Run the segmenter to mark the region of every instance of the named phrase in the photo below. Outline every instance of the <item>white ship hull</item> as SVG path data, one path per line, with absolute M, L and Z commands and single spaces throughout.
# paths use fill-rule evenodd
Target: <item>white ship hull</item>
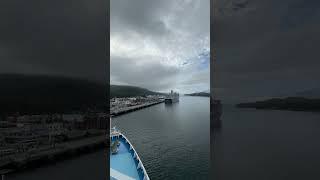
M 166 97 L 164 102 L 167 104 L 169 104 L 174 103 L 179 101 L 179 94 L 174 92 L 171 90 L 170 94 Z
M 166 104 L 174 103 L 179 101 L 179 98 L 166 98 L 165 101 Z

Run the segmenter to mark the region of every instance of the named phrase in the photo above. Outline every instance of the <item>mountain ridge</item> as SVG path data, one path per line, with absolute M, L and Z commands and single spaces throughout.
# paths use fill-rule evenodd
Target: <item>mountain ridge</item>
M 210 97 L 210 93 L 203 91 L 202 92 L 198 92 L 186 94 L 184 95 L 188 96 L 197 96 L 206 97 Z
M 131 97 L 136 96 L 153 95 L 165 95 L 165 93 L 163 93 L 151 91 L 145 88 L 135 86 L 123 85 L 110 85 L 110 98 L 119 97 Z
M 59 76 L 37 75 L 11 74 L 0 74 L 0 82 L 1 86 L 0 91 L 0 113 L 8 114 L 18 112 L 26 114 L 59 113 L 67 113 L 77 111 L 85 111 L 88 109 L 99 109 L 99 111 L 105 111 L 107 108 L 107 95 L 109 90 L 106 85 L 101 84 L 85 79 L 65 77 Z
M 287 97 L 285 98 L 272 98 L 260 101 L 250 102 L 246 103 L 242 103 L 236 104 L 236 107 L 241 108 L 249 108 L 262 109 L 281 110 L 302 111 L 315 111 L 319 112 L 320 110 L 320 98 L 315 99 L 300 97 Z

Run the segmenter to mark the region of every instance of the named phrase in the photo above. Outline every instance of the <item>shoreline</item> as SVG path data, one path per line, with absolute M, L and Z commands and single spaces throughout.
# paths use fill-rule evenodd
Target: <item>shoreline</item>
M 298 109 L 294 109 L 278 108 L 264 108 L 248 107 L 240 107 L 234 106 L 235 108 L 240 109 L 245 109 L 258 110 L 273 111 L 282 111 L 297 112 L 307 112 L 316 113 L 320 113 L 320 110 L 314 110 Z
M 39 167 L 43 165 L 48 165 L 53 164 L 58 161 L 62 161 L 66 159 L 72 158 L 93 152 L 103 148 L 105 148 L 105 134 L 103 135 L 89 137 L 78 140 L 56 144 L 57 147 L 23 156 L 17 156 L 9 158 L 9 160 L 1 165 L 0 175 L 12 174 L 17 173 Z
M 159 104 L 164 102 L 164 100 L 160 100 L 162 101 L 152 102 L 154 103 L 148 103 L 140 105 L 132 106 L 120 109 L 121 110 L 110 112 L 110 115 L 115 117 L 118 116 L 132 112 L 145 108 L 155 105 Z
M 273 98 L 261 101 L 242 103 L 235 104 L 237 108 L 253 108 L 257 109 L 274 110 L 282 110 L 293 111 L 314 112 L 320 112 L 320 99 L 313 99 L 301 97 L 288 97 L 284 98 Z

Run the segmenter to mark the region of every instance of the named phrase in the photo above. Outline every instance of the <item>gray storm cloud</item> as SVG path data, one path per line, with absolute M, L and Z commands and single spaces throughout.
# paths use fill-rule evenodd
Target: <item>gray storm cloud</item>
M 84 0 L 69 0 L 41 1 L 31 0 L 27 1 L 11 0 L 4 0 L 0 2 L 0 10 L 1 14 L 0 19 L 0 73 L 39 74 L 64 76 L 69 77 L 78 77 L 88 79 L 93 81 L 106 82 L 106 69 L 107 63 L 105 54 L 106 10 L 106 1 L 94 0 L 90 1 Z
M 204 60 L 200 58 L 207 58 L 208 62 L 210 57 L 200 57 L 199 55 L 209 51 L 209 33 L 210 17 L 209 0 L 183 1 L 173 1 L 139 0 L 135 1 L 123 0 L 111 1 L 111 10 L 110 15 L 111 25 L 110 29 L 111 74 L 111 84 L 122 84 L 138 86 L 150 89 L 156 91 L 167 91 L 172 89 L 184 92 L 200 91 L 209 89 L 209 80 L 210 72 L 208 68 L 199 69 L 198 67 Z M 192 75 L 204 77 L 197 77 L 198 82 L 191 83 Z
M 131 63 L 132 59 L 118 57 L 114 57 L 114 61 L 111 69 L 111 81 L 116 82 L 119 84 L 126 84 L 131 85 L 133 84 L 137 86 L 147 87 L 153 90 L 154 89 L 162 91 L 171 87 L 175 80 L 173 78 L 179 73 L 179 69 L 174 67 L 166 67 L 165 65 L 161 64 L 159 60 L 150 61 L 141 65 L 137 65 L 133 68 Z M 139 59 L 134 60 L 139 62 Z

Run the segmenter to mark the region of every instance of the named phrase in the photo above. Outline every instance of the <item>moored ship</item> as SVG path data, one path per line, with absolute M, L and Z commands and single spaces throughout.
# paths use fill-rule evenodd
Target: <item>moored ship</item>
M 113 180 L 149 180 L 149 177 L 139 156 L 131 143 L 126 136 L 119 131 L 116 127 L 110 128 L 110 179 Z M 110 120 L 111 123 L 111 117 Z
M 179 101 L 179 94 L 175 92 L 172 91 L 172 89 L 170 93 L 165 99 L 165 103 L 167 104 L 174 103 Z

